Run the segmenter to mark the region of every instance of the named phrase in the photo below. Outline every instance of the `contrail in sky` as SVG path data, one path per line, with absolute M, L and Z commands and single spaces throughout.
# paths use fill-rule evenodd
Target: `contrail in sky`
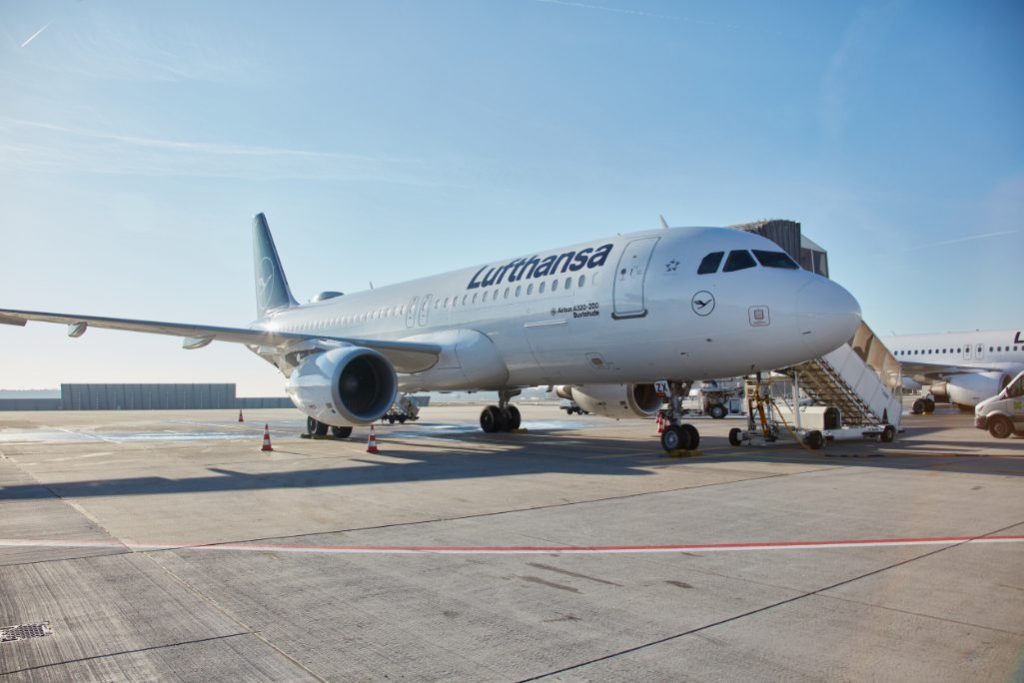
M 931 247 L 955 244 L 971 241 L 1016 234 L 1023 232 L 1020 230 L 1008 230 L 1003 231 L 988 233 L 960 238 L 936 242 L 904 250 L 904 252 L 915 251 Z
M 52 20 L 38 30 L 22 43 L 20 47 L 23 48 L 29 44 L 49 27 L 52 23 Z

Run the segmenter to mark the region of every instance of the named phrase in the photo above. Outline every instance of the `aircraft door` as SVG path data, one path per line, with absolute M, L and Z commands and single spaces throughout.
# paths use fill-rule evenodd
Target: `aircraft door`
M 419 296 L 414 296 L 408 304 L 405 316 L 405 324 L 407 328 L 411 328 L 415 326 L 418 312 L 418 308 L 417 305 L 419 300 Z
M 427 325 L 432 298 L 433 298 L 432 294 L 428 294 L 424 296 L 420 305 L 418 316 L 418 325 L 422 327 Z
M 627 245 L 619 260 L 615 276 L 614 291 L 613 319 L 641 317 L 647 314 L 644 288 L 646 272 L 655 246 L 660 238 L 652 237 L 630 241 Z

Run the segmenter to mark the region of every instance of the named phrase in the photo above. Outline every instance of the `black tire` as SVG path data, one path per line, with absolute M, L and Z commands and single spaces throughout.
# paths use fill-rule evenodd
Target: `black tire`
M 988 430 L 991 436 L 998 439 L 1003 439 L 1007 438 L 1015 432 L 1011 421 L 1007 417 L 997 415 L 988 419 Z
M 311 417 L 307 417 L 307 433 L 312 436 L 324 436 L 327 434 L 329 426 L 316 420 Z
M 666 452 L 670 453 L 681 450 L 689 450 L 689 433 L 678 426 L 670 425 L 663 430 L 660 440 L 662 447 Z
M 520 428 L 521 422 L 521 414 L 518 408 L 514 405 L 509 405 L 505 408 L 504 415 L 506 422 L 506 431 L 514 431 Z
M 919 415 L 924 413 L 926 405 L 924 399 L 917 399 L 913 402 L 911 412 L 915 415 Z
M 331 426 L 331 432 L 334 437 L 340 439 L 345 439 L 350 437 L 354 428 L 350 426 L 343 427 L 335 426 Z
M 935 407 L 935 402 L 931 399 L 925 398 L 923 400 L 925 405 L 924 410 L 925 414 L 930 414 L 934 413 Z
M 724 419 L 728 412 L 724 406 L 720 404 L 715 404 L 709 408 L 709 415 L 714 419 Z
M 688 446 L 687 446 L 686 450 L 697 450 L 700 442 L 700 436 L 698 431 L 692 424 L 684 424 L 680 426 L 682 430 L 687 433 Z
M 732 428 L 729 432 L 728 438 L 730 445 L 735 446 L 740 446 L 742 443 L 742 430 L 738 428 Z
M 889 443 L 893 442 L 896 433 L 896 429 L 891 425 L 886 425 L 883 430 L 879 437 L 880 442 L 885 443 Z
M 402 415 L 397 418 L 400 424 L 404 424 L 407 420 L 407 416 L 403 415 Z
M 816 429 L 807 434 L 804 441 L 807 446 L 813 450 L 817 450 L 823 447 L 825 439 L 822 433 Z
M 506 421 L 502 412 L 497 406 L 492 405 L 486 407 L 482 412 L 480 418 L 481 429 L 486 433 L 495 433 L 505 430 Z

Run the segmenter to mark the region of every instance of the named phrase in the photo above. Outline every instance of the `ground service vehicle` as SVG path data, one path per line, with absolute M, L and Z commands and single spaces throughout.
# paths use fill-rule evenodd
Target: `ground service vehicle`
M 979 403 L 975 409 L 975 427 L 986 430 L 995 438 L 1006 438 L 1013 434 L 1024 437 L 1024 372 L 1021 372 L 998 394 Z

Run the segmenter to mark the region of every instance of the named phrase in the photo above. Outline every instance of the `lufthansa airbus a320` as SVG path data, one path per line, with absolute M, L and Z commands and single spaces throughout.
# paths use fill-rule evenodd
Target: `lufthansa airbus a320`
M 525 386 L 558 385 L 587 411 L 618 418 L 651 417 L 666 402 L 654 383 L 667 382 L 670 423 L 661 437 L 665 450 L 696 449 L 700 435 L 692 425 L 683 423 L 681 400 L 693 380 L 738 375 L 788 366 L 829 353 L 850 339 L 861 321 L 857 301 L 837 283 L 802 269 L 773 242 L 756 235 L 729 228 L 674 228 L 620 235 L 346 295 L 325 291 L 301 306 L 292 295 L 263 213 L 253 219 L 257 320 L 246 327 L 223 327 L 0 308 L 1 323 L 23 325 L 29 320 L 66 324 L 73 338 L 93 327 L 180 336 L 186 349 L 198 349 L 214 341 L 241 343 L 282 371 L 290 399 L 307 417 L 309 431 L 347 437 L 355 425 L 371 424 L 390 409 L 399 393 L 436 390 L 498 391 L 499 402 L 483 410 L 479 421 L 485 433 L 518 429 L 520 412 L 511 401 Z

